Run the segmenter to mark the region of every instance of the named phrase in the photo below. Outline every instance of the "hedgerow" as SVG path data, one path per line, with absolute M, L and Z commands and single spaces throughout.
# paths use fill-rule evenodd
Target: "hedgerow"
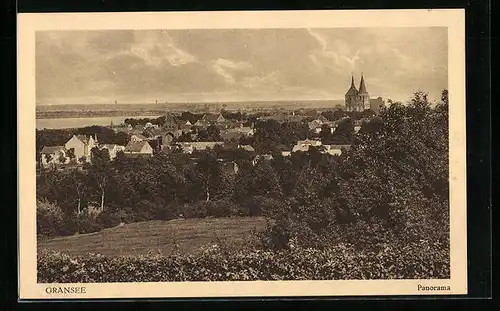
M 294 248 L 284 251 L 258 250 L 250 250 L 226 252 L 222 247 L 215 245 L 206 248 L 199 253 L 188 255 L 171 254 L 167 256 L 159 255 L 150 255 L 119 257 L 107 257 L 97 254 L 88 254 L 84 256 L 72 256 L 56 252 L 42 250 L 38 257 L 38 283 L 45 283 L 156 282 L 183 281 L 233 281 L 256 280 L 317 280 L 366 279 L 449 279 L 449 250 L 438 243 L 425 242 L 418 244 L 412 244 L 396 249 L 388 244 L 367 251 L 359 250 L 348 244 L 342 244 L 322 250 L 309 248 Z

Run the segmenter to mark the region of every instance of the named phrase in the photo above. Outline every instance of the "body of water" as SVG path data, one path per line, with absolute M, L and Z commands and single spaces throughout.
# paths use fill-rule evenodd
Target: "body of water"
M 111 117 L 96 117 L 74 118 L 59 118 L 37 119 L 36 124 L 37 129 L 55 129 L 74 128 L 78 128 L 95 125 L 102 126 L 108 126 L 112 123 L 116 125 L 123 123 L 125 119 L 130 118 L 138 119 L 143 118 L 156 118 L 159 116 L 127 116 Z

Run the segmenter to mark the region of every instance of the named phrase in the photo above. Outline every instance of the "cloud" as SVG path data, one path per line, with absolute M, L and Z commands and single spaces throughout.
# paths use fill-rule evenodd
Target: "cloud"
M 134 41 L 129 50 L 124 51 L 121 53 L 129 53 L 139 57 L 145 61 L 147 65 L 156 66 L 164 65 L 166 62 L 173 66 L 180 66 L 197 61 L 196 57 L 177 47 L 175 43 L 166 31 L 155 32 L 151 31 L 144 34 L 134 36 Z
M 247 62 L 236 62 L 226 59 L 222 59 L 220 58 L 216 60 L 211 62 L 211 67 L 216 73 L 220 75 L 230 84 L 235 84 L 236 82 L 234 75 L 235 72 L 244 72 L 252 68 L 251 64 Z
M 357 50 L 353 56 L 352 54 L 350 45 L 342 39 L 336 39 L 329 42 L 326 36 L 307 28 L 309 35 L 319 43 L 321 49 L 317 49 L 311 52 L 310 57 L 318 66 L 325 66 L 333 70 L 349 68 L 350 69 L 355 69 L 358 60 L 360 60 L 360 56 L 361 50 Z
M 274 89 L 280 92 L 283 87 L 283 83 L 281 81 L 281 75 L 279 72 L 275 71 L 265 75 L 258 75 L 244 78 L 242 82 L 243 86 L 250 89 L 265 90 Z
M 190 94 L 188 98 L 195 98 L 198 93 L 201 100 L 214 99 L 233 96 L 249 99 L 259 96 L 265 98 L 289 97 L 333 98 L 342 97 L 350 83 L 350 74 L 354 74 L 358 84 L 360 72 L 363 72 L 369 93 L 374 96 L 381 94 L 388 97 L 407 94 L 408 98 L 417 88 L 439 95 L 441 89 L 447 87 L 447 34 L 445 28 L 390 28 L 357 28 L 307 29 L 296 29 L 167 30 L 48 31 L 36 32 L 36 87 L 37 99 L 56 98 L 110 98 L 111 102 L 117 97 L 138 98 L 184 98 L 180 94 Z
M 356 66 L 356 62 L 360 59 L 359 55 L 361 51 L 359 49 L 352 58 L 348 58 L 347 56 L 342 56 L 343 59 L 348 62 L 352 69 L 354 69 Z

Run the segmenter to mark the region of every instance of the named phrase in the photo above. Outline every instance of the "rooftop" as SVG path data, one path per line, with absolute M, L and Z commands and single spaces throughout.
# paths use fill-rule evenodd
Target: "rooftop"
M 125 148 L 124 152 L 140 152 L 145 145 L 148 144 L 146 141 L 134 142 L 136 141 L 130 141 Z
M 43 147 L 41 151 L 42 154 L 52 154 L 65 149 L 64 148 L 63 146 L 46 146 L 48 147 Z

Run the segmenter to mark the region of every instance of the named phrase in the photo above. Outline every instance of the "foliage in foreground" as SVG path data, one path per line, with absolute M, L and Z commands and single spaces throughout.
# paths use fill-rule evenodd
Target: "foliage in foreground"
M 323 250 L 307 248 L 295 248 L 285 251 L 256 250 L 236 251 L 229 251 L 223 246 L 214 245 L 197 254 L 185 255 L 172 254 L 168 256 L 156 255 L 121 257 L 106 257 L 101 255 L 71 256 L 55 252 L 41 251 L 38 257 L 38 283 L 47 283 L 157 282 L 180 281 L 233 281 L 256 280 L 328 280 L 351 279 L 445 279 L 450 277 L 448 249 L 437 243 L 425 243 L 412 244 L 396 249 L 387 244 L 381 244 L 377 249 L 367 250 L 355 249 L 351 244 L 342 244 Z

